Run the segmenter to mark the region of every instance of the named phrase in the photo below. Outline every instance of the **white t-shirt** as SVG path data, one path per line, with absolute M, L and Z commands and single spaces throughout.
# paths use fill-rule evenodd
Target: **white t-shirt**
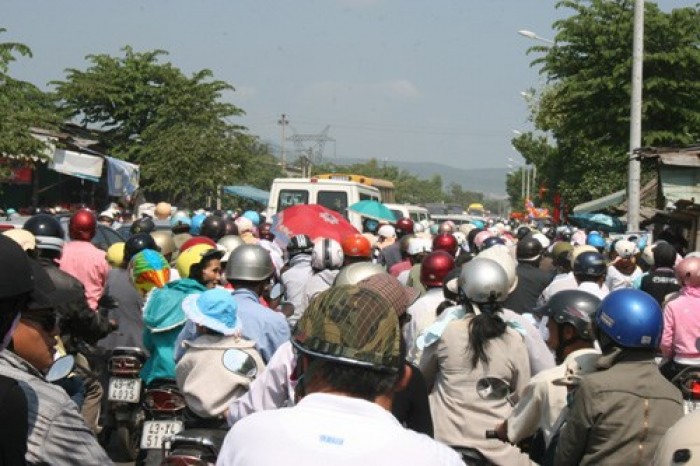
M 404 327 L 404 333 L 409 361 L 418 364 L 421 356 L 422 350 L 416 347 L 415 342 L 417 337 L 437 319 L 436 311 L 438 306 L 445 300 L 442 287 L 429 288 L 426 293 L 412 304 L 407 310 L 407 313 L 411 315 L 412 319 Z
M 597 297 L 602 300 L 610 293 L 610 291 L 607 286 L 603 284 L 599 286 L 597 283 L 591 282 L 582 282 L 578 287 L 579 290 L 587 292 Z
M 567 273 L 557 275 L 554 279 L 542 292 L 538 300 L 537 305 L 540 306 L 548 302 L 551 297 L 556 293 L 560 291 L 573 289 L 577 289 L 578 285 L 572 271 Z
M 619 271 L 614 265 L 608 266 L 605 284 L 610 291 L 614 291 L 618 289 L 627 288 L 632 288 L 634 281 L 643 275 L 642 270 L 637 266 L 631 275 L 626 275 Z
M 538 428 L 542 429 L 546 445 L 550 443 L 553 436 L 556 432 L 557 422 L 562 411 L 567 406 L 567 385 L 552 383 L 564 379 L 568 376 L 579 376 L 594 371 L 594 364 L 600 353 L 594 349 L 580 349 L 569 354 L 563 363 L 553 368 L 542 371 L 532 378 L 520 396 L 519 400 L 508 419 L 508 439 L 516 443 L 535 433 Z
M 460 457 L 455 451 L 425 435 L 403 428 L 390 412 L 376 404 L 356 398 L 323 393 L 315 393 L 305 397 L 294 407 L 256 413 L 245 418 L 234 425 L 227 435 L 217 461 L 218 466 L 269 466 L 300 464 L 307 466 L 368 466 L 372 465 L 393 466 L 403 466 L 464 465 Z

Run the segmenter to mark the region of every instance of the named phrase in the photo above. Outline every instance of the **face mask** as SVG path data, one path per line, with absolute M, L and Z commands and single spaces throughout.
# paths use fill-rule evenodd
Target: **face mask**
M 3 336 L 2 342 L 0 345 L 0 350 L 4 349 L 8 346 L 12 336 L 19 322 L 21 317 L 21 313 L 18 313 L 15 317 L 9 330 L 7 334 Z

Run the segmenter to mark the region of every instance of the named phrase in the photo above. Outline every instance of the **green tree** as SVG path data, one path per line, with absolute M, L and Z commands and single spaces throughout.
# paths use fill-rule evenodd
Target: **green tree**
M 330 163 L 315 165 L 312 170 L 312 174 L 331 173 L 348 173 L 364 175 L 370 177 L 384 179 L 394 183 L 396 192 L 396 203 L 418 204 L 443 201 L 447 197 L 443 191 L 442 180 L 439 175 L 435 175 L 428 180 L 420 179 L 406 170 L 401 170 L 395 166 L 384 163 L 380 164 L 375 158 L 366 162 L 343 166 Z
M 110 155 L 140 164 L 142 175 L 141 184 L 147 192 L 156 193 L 182 205 L 200 205 L 209 196 L 215 195 L 217 187 L 240 175 L 240 169 L 252 154 L 248 153 L 248 140 L 243 127 L 232 123 L 230 119 L 245 113 L 239 107 L 221 100 L 224 92 L 233 91 L 233 86 L 219 80 L 214 80 L 211 70 L 204 69 L 187 76 L 171 63 L 161 63 L 161 59 L 167 52 L 158 50 L 140 53 L 127 46 L 122 57 L 114 57 L 104 54 L 87 56 L 90 66 L 85 70 L 67 69 L 65 81 L 53 81 L 61 106 L 88 128 L 100 130 L 100 139 L 108 148 Z
M 12 42 L 0 43 L 0 162 L 0 180 L 8 176 L 10 168 L 31 163 L 37 159 L 45 159 L 46 144 L 33 137 L 30 131 L 31 127 L 55 128 L 61 119 L 52 104 L 50 97 L 30 83 L 12 78 L 9 74 L 10 65 L 19 56 L 32 57 L 31 49 L 24 44 Z M 0 28 L 0 33 L 4 33 L 6 29 Z
M 556 34 L 554 47 L 536 46 L 529 50 L 540 55 L 533 63 L 547 79 L 547 84 L 531 106 L 531 117 L 536 129 L 544 133 L 524 134 L 514 139 L 513 143 L 527 161 L 537 165 L 539 182 L 546 184 L 551 194 L 559 190 L 567 203 L 574 204 L 621 189 L 626 185 L 626 172 L 629 135 L 633 21 L 633 0 L 563 0 L 556 6 L 574 11 L 571 16 L 553 23 Z M 643 101 L 643 146 L 683 145 L 697 141 L 700 136 L 700 82 L 697 78 L 700 67 L 700 10 L 699 6 L 675 9 L 669 13 L 663 12 L 653 2 L 645 2 L 645 39 Z

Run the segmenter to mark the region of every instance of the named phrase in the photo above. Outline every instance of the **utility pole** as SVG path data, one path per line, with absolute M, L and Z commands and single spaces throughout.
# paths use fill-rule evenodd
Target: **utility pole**
M 526 167 L 526 195 L 525 199 L 528 200 L 530 199 L 530 186 L 531 188 L 530 181 L 530 171 L 531 173 L 530 167 Z
M 532 174 L 532 189 L 533 197 L 535 192 L 538 192 L 539 188 L 537 187 L 536 176 L 537 168 L 536 170 L 536 165 L 533 165 Z
M 281 166 L 284 173 L 286 174 L 286 165 L 285 140 L 285 127 L 289 124 L 289 120 L 286 118 L 286 114 L 283 113 L 277 123 L 281 126 Z
M 640 196 L 641 168 L 640 163 L 633 151 L 641 146 L 642 100 L 643 59 L 644 39 L 644 0 L 634 0 L 634 15 L 632 77 L 630 139 L 628 174 L 628 202 L 627 217 L 628 231 L 638 231 L 640 220 L 640 207 L 641 201 Z
M 525 197 L 525 171 L 524 167 L 520 167 L 521 187 L 521 198 L 524 203 Z

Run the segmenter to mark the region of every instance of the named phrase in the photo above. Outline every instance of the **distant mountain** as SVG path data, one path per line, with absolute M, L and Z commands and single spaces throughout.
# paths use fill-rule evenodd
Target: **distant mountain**
M 387 161 L 387 165 L 392 165 L 404 170 L 422 179 L 427 179 L 437 174 L 441 176 L 445 188 L 453 183 L 461 185 L 464 190 L 484 193 L 488 197 L 501 197 L 506 195 L 505 185 L 508 168 L 462 169 L 447 165 L 430 162 L 417 162 Z M 348 165 L 365 162 L 368 160 L 366 159 L 333 157 L 325 157 L 324 162 L 340 165 Z M 279 146 L 271 141 L 265 141 L 275 155 L 279 156 Z M 287 156 L 290 161 L 296 159 L 294 152 L 290 151 Z
M 445 188 L 453 183 L 461 185 L 464 190 L 484 193 L 487 197 L 499 197 L 504 196 L 506 192 L 505 185 L 508 168 L 462 169 L 443 164 L 428 162 L 418 162 L 388 161 L 387 164 L 395 166 L 412 174 L 422 179 L 428 179 L 435 175 L 441 176 Z M 365 162 L 361 159 L 327 158 L 326 162 L 342 165 Z

